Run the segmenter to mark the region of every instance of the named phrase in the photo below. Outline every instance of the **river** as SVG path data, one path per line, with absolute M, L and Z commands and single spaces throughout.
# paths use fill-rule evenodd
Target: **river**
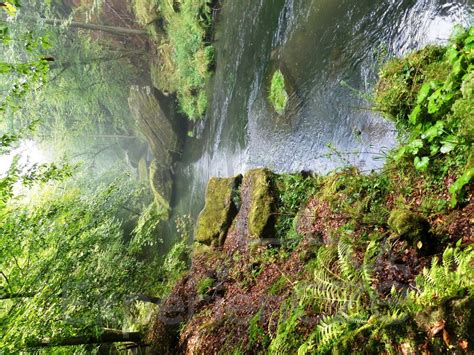
M 210 176 L 232 176 L 255 167 L 267 167 L 277 172 L 292 172 L 307 170 L 323 173 L 347 164 L 357 165 L 363 172 L 379 169 L 383 163 L 383 153 L 394 146 L 396 137 L 393 126 L 370 108 L 371 104 L 363 95 L 372 93 L 380 64 L 389 56 L 398 56 L 431 43 L 442 43 L 447 40 L 455 24 L 470 24 L 474 7 L 473 1 L 406 0 L 225 0 L 219 13 L 215 36 L 216 66 L 209 89 L 210 105 L 205 119 L 197 126 L 195 138 L 187 138 L 182 158 L 176 170 L 175 214 L 188 214 L 195 218 L 203 206 L 205 187 Z M 298 102 L 291 113 L 291 120 L 283 121 L 274 117 L 265 98 L 265 85 L 268 69 L 276 61 L 284 63 L 295 84 Z

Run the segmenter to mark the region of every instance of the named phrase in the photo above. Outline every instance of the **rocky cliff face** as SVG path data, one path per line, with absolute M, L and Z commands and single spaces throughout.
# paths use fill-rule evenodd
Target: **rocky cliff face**
M 168 118 L 161 104 L 150 87 L 144 87 L 132 86 L 130 90 L 129 103 L 130 110 L 137 123 L 140 130 L 147 141 L 153 154 L 154 160 L 149 168 L 149 177 L 152 189 L 158 206 L 168 210 L 170 202 L 173 184 L 172 179 L 172 167 L 175 158 L 179 152 L 179 140 L 171 122 Z

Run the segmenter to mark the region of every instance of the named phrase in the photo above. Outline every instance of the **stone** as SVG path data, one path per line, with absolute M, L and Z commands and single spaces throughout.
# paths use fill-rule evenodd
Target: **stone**
M 205 205 L 198 218 L 194 235 L 194 241 L 213 247 L 222 246 L 229 228 L 238 211 L 233 200 L 233 196 L 241 181 L 241 174 L 240 176 L 228 178 L 218 178 L 214 177 L 210 179 L 206 190 Z
M 141 157 L 138 162 L 137 172 L 138 174 L 138 179 L 141 181 L 145 181 L 145 182 L 149 180 L 148 175 L 148 168 L 147 164 L 146 159 L 145 157 Z
M 150 165 L 149 171 L 150 185 L 157 207 L 162 211 L 165 216 L 169 215 L 171 195 L 172 195 L 173 183 L 172 175 L 170 169 L 170 168 L 158 164 L 154 159 Z
M 132 86 L 130 90 L 130 95 L 128 99 L 130 110 L 140 130 L 145 137 L 149 145 L 153 155 L 160 165 L 167 166 L 171 166 L 174 154 L 178 154 L 179 150 L 179 140 L 172 124 L 168 118 L 161 104 L 150 87 L 146 87 Z
M 388 226 L 401 238 L 406 240 L 413 245 L 415 245 L 419 242 L 425 242 L 430 226 L 428 222 L 425 218 L 414 212 L 404 209 L 395 209 L 391 211 L 388 221 Z
M 244 185 L 249 187 L 250 205 L 248 217 L 248 231 L 251 238 L 264 238 L 270 231 L 274 224 L 273 211 L 274 200 L 271 187 L 271 172 L 266 169 L 254 169 L 247 173 L 244 178 Z

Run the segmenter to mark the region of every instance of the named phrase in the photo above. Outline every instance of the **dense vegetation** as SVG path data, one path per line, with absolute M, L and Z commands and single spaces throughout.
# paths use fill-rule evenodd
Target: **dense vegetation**
M 60 346 L 75 346 L 74 351 L 92 352 L 109 348 L 113 342 L 141 344 L 145 323 L 159 299 L 169 289 L 168 282 L 185 268 L 186 243 L 178 243 L 167 258 L 149 251 L 162 242 L 158 229 L 161 217 L 153 199 L 148 181 L 139 176 L 137 162 L 146 151 L 146 144 L 130 115 L 127 102 L 130 80 L 141 80 L 130 60 L 139 58 L 137 51 L 124 49 L 112 38 L 101 40 L 81 31 L 75 31 L 68 27 L 45 25 L 31 14 L 31 3 L 2 2 L 0 74 L 1 97 L 0 144 L 2 169 L 0 185 L 0 352 L 15 353 L 42 348 L 47 352 L 70 352 Z M 26 142 L 32 142 L 49 156 L 41 161 L 29 160 L 20 149 Z M 62 6 L 37 6 L 40 16 L 50 17 L 66 11 Z M 39 21 L 29 28 L 30 21 Z M 47 162 L 57 158 L 59 162 Z
M 275 175 L 265 170 L 254 170 L 234 179 L 235 189 L 229 179 L 211 180 L 206 196 L 216 203 L 231 207 L 216 212 L 208 200 L 199 220 L 193 264 L 190 273 L 180 281 L 162 307 L 153 332 L 155 350 L 184 349 L 191 352 L 298 354 L 339 352 L 396 353 L 472 351 L 471 335 L 474 324 L 474 250 L 472 244 L 472 148 L 474 29 L 457 28 L 446 47 L 429 47 L 400 58 L 392 59 L 383 65 L 375 96 L 375 107 L 396 123 L 399 130 L 400 146 L 388 155 L 386 164 L 381 171 L 365 175 L 353 168 L 347 168 L 325 176 L 314 176 L 306 174 Z M 183 322 L 179 330 L 167 326 L 163 320 L 178 312 Z M 189 308 L 176 309 L 185 300 Z
M 214 48 L 210 42 L 213 16 L 212 5 L 217 1 L 205 0 L 182 0 L 176 1 L 158 0 L 156 1 L 135 1 L 134 9 L 137 16 L 143 24 L 147 25 L 155 43 L 157 54 L 151 69 L 155 86 L 160 90 L 171 93 L 176 93 L 180 109 L 190 120 L 195 121 L 203 117 L 207 107 L 207 97 L 206 86 L 214 59 Z
M 96 353 L 125 351 L 135 348 L 153 353 L 325 353 L 334 352 L 395 353 L 473 351 L 474 307 L 474 255 L 472 227 L 473 205 L 474 29 L 456 28 L 447 46 L 431 46 L 383 64 L 374 96 L 374 108 L 394 122 L 399 132 L 399 146 L 387 156 L 383 169 L 366 175 L 351 166 L 321 177 L 308 172 L 277 175 L 266 169 L 255 169 L 234 178 L 211 178 L 204 207 L 196 226 L 192 254 L 188 244 L 193 223 L 187 216 L 170 221 L 178 241 L 166 252 L 160 249 L 165 219 L 170 215 L 174 155 L 179 155 L 179 139 L 164 110 L 171 101 L 167 93 L 175 93 L 182 112 L 193 121 L 204 116 L 207 105 L 206 87 L 215 55 L 211 43 L 214 0 L 135 0 L 128 8 L 106 9 L 102 1 L 84 1 L 75 6 L 54 2 L 41 3 L 6 0 L 0 3 L 0 160 L 0 353 Z M 284 115 L 290 95 L 283 73 L 277 69 L 271 79 L 267 98 L 278 114 Z M 24 142 L 34 142 L 52 157 L 31 163 L 18 152 Z M 148 31 L 147 39 L 128 41 L 129 36 L 143 36 L 145 31 L 116 25 L 130 14 L 133 10 L 137 22 Z M 87 26 L 102 16 L 109 16 L 112 26 Z M 161 145 L 148 138 L 158 132 L 166 132 L 168 140 L 156 136 Z M 153 55 L 146 58 L 143 48 L 151 44 Z M 129 103 L 143 106 L 130 108 Z

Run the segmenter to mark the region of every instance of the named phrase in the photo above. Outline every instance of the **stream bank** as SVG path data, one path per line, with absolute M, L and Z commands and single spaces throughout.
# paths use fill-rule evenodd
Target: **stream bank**
M 354 166 L 324 175 L 275 173 L 267 169 L 253 169 L 234 178 L 212 178 L 208 184 L 205 205 L 199 216 L 195 231 L 195 244 L 190 271 L 180 279 L 161 306 L 149 335 L 150 353 L 246 353 L 321 353 L 333 351 L 388 352 L 401 353 L 460 351 L 469 354 L 474 345 L 471 335 L 474 323 L 473 175 L 473 131 L 466 128 L 473 116 L 473 49 L 474 29 L 456 31 L 449 46 L 424 49 L 386 64 L 381 72 L 377 92 L 378 106 L 400 129 L 401 144 L 389 154 L 382 171 L 365 174 Z M 453 141 L 457 143 L 438 152 L 431 147 L 441 142 Z M 395 109 L 390 104 L 390 98 L 404 96 Z M 434 86 L 434 76 L 445 75 L 443 81 Z M 441 121 L 446 130 L 434 132 Z M 429 165 L 419 164 L 427 156 Z M 453 137 L 446 140 L 446 131 Z

